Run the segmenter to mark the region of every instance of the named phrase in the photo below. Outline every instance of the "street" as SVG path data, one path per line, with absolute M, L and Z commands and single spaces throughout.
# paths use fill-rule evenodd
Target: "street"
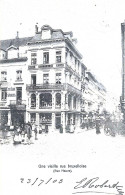
M 106 136 L 102 129 L 100 134 L 96 136 L 95 129 L 91 130 L 85 131 L 82 130 L 77 133 L 71 134 L 61 134 L 57 133 L 45 134 L 38 134 L 38 140 L 32 139 L 32 144 L 28 145 L 13 145 L 12 141 L 8 144 L 4 144 L 0 145 L 1 162 L 0 164 L 1 168 L 0 170 L 2 179 L 1 183 L 2 187 L 2 195 L 7 195 L 11 190 L 10 194 L 17 195 L 15 194 L 21 195 L 26 193 L 26 189 L 28 195 L 36 194 L 37 195 L 41 195 L 41 191 L 37 186 L 31 189 L 28 184 L 21 184 L 20 178 L 27 179 L 35 180 L 35 178 L 46 179 L 50 177 L 55 178 L 62 178 L 67 182 L 71 181 L 68 187 L 61 192 L 58 191 L 58 187 L 53 193 L 50 193 L 50 189 L 42 189 L 45 195 L 56 194 L 61 194 L 69 195 L 72 191 L 72 186 L 76 177 L 80 178 L 85 177 L 99 177 L 103 179 L 108 179 L 112 182 L 117 182 L 117 180 L 122 184 L 120 185 L 125 185 L 124 181 L 125 181 L 124 175 L 125 171 L 125 137 L 119 136 L 114 137 Z M 72 165 L 72 166 L 77 165 L 83 168 L 67 168 Z M 65 167 L 63 172 L 61 168 L 60 170 L 60 165 Z M 59 188 L 62 189 L 61 184 Z M 54 173 L 53 170 L 57 170 Z M 52 190 L 54 190 L 51 185 Z

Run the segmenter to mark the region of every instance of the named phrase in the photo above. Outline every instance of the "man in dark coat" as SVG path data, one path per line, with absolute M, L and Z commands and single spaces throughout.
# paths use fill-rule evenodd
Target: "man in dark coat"
M 101 121 L 99 117 L 97 117 L 95 121 L 96 127 L 96 134 L 100 134 L 101 133 L 100 130 L 100 123 Z

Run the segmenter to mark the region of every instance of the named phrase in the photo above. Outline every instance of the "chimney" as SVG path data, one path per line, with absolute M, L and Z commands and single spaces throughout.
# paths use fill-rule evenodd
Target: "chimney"
M 35 28 L 35 34 L 38 33 L 38 27 L 36 23 Z

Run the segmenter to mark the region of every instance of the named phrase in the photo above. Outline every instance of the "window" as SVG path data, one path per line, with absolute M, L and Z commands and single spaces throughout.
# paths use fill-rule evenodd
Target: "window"
M 8 72 L 5 71 L 1 72 L 1 81 L 7 81 L 7 73 Z
M 17 72 L 16 70 L 16 79 L 18 80 L 22 80 L 22 70 L 18 70 Z
M 56 84 L 61 84 L 61 73 L 56 73 Z
M 60 63 L 61 61 L 61 51 L 56 51 L 56 63 Z
M 43 82 L 44 84 L 48 84 L 49 82 L 49 74 L 43 74 Z
M 49 62 L 49 52 L 44 52 L 43 55 L 43 64 L 48 64 Z
M 36 65 L 37 63 L 37 53 L 31 53 L 31 65 Z
M 36 122 L 36 113 L 32 113 L 30 114 L 31 120 L 32 123 Z
M 56 107 L 59 108 L 61 107 L 61 94 L 60 93 L 56 93 Z
M 6 101 L 7 99 L 7 89 L 2 89 L 2 90 L 1 94 L 2 92 L 1 96 L 1 100 Z
M 36 75 L 31 75 L 31 84 L 36 85 Z
M 36 106 L 36 95 L 35 94 L 31 94 L 31 108 L 35 108 Z

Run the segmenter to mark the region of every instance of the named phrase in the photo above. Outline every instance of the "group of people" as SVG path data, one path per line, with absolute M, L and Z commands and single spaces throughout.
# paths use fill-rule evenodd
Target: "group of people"
M 38 131 L 37 126 L 36 124 L 32 124 L 29 122 L 25 124 L 16 125 L 14 129 L 13 143 L 16 144 L 21 144 L 21 143 L 25 144 L 29 144 L 33 143 L 31 141 L 31 137 L 33 137 L 33 133 L 34 133 L 34 137 L 36 141 L 37 139 L 37 135 Z

